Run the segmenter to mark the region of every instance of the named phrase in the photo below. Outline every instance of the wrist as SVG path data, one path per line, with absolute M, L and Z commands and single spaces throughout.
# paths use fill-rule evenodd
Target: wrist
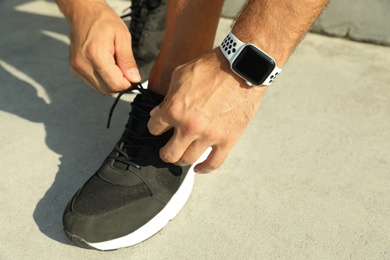
M 108 7 L 108 4 L 103 0 L 85 0 L 81 1 L 75 0 L 56 0 L 56 3 L 60 10 L 64 15 L 67 21 L 71 24 L 83 17 L 84 17 L 88 14 L 85 13 L 97 13 L 101 6 Z
M 251 42 L 272 56 L 275 60 L 278 67 L 283 67 L 287 61 L 289 57 L 310 27 L 315 20 L 327 4 L 328 0 L 305 0 L 299 1 L 281 0 L 277 1 L 267 0 L 248 0 L 237 19 L 232 29 L 233 33 L 240 39 L 245 42 Z
M 256 102 L 260 102 L 267 88 L 267 86 L 258 87 L 250 86 L 247 84 L 245 80 L 232 71 L 229 61 L 226 58 L 222 52 L 219 47 L 216 47 L 212 52 L 213 58 L 218 65 L 219 63 L 219 66 L 223 74 L 224 74 L 223 77 L 230 78 L 234 83 L 232 87 L 234 89 L 241 89 L 241 90 L 250 95 L 247 97 L 251 97 L 255 100 L 255 104 Z
M 243 42 L 247 43 L 251 43 L 263 50 L 268 54 L 273 57 L 278 67 L 281 68 L 284 66 L 288 59 L 293 48 L 293 47 L 290 48 L 286 46 L 281 46 L 280 39 L 275 39 L 274 35 L 266 33 L 258 34 L 260 33 L 253 33 L 246 31 L 246 32 L 235 27 L 232 28 L 232 33 Z M 287 44 L 286 42 L 283 44 Z

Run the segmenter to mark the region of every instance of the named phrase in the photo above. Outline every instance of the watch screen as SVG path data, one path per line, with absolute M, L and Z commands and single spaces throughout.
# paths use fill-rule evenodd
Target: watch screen
M 236 73 L 240 75 L 250 82 L 255 85 L 259 85 L 264 82 L 275 67 L 275 62 L 269 57 L 263 53 L 253 46 L 247 44 L 239 54 L 237 58 L 233 61 L 232 67 Z

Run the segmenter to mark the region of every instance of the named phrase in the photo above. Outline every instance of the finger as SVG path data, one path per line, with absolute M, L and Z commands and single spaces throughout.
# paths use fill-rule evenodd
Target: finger
M 192 142 L 190 145 L 183 154 L 176 164 L 182 166 L 194 164 L 201 156 L 207 149 L 207 148 L 211 146 L 206 144 L 207 143 L 202 142 L 195 140 L 197 141 Z
M 106 84 L 102 78 L 97 72 L 93 72 L 93 76 L 92 80 L 98 83 L 96 83 L 99 89 L 99 92 L 105 95 L 108 95 L 111 96 L 118 92 L 112 89 L 107 85 Z
M 130 83 L 124 76 L 121 70 L 117 65 L 114 57 L 115 51 L 114 44 L 112 43 L 113 39 L 110 37 L 105 37 L 107 38 L 102 38 L 98 45 L 89 46 L 85 51 L 85 55 L 79 55 L 83 58 L 75 59 L 76 65 L 78 62 L 78 67 L 83 66 L 82 70 L 91 78 L 95 72 L 99 74 L 104 83 L 100 85 L 103 92 L 104 86 L 109 88 L 111 94 L 117 92 L 122 91 L 130 87 Z M 92 72 L 90 71 L 92 68 Z
M 161 107 L 162 104 L 161 104 L 154 109 L 151 111 L 154 111 L 150 118 L 148 122 L 148 128 L 150 133 L 155 136 L 160 135 L 167 131 L 173 127 L 168 121 L 163 110 Z
M 163 161 L 170 163 L 174 163 L 178 162 L 181 157 L 191 144 L 194 141 L 193 136 L 189 135 L 184 135 L 177 129 L 176 128 L 173 135 L 169 140 L 160 150 L 160 156 Z
M 78 69 L 73 66 L 69 66 L 72 73 L 78 77 L 95 91 L 101 94 L 106 95 L 110 95 L 112 94 L 112 90 L 107 87 L 105 83 L 99 75 L 98 73 L 94 72 L 92 68 L 90 67 L 84 68 L 84 70 L 82 69 Z
M 119 92 L 127 89 L 131 86 L 130 82 L 125 78 L 121 70 L 116 64 L 114 57 L 105 54 L 102 58 L 97 57 L 93 63 L 95 71 L 97 72 L 106 85 L 111 91 L 113 93 Z
M 137 83 L 141 81 L 141 77 L 132 51 L 131 44 L 131 38 L 129 33 L 125 34 L 120 34 L 115 40 L 115 59 L 118 66 L 122 72 L 124 76 L 128 81 L 133 83 Z
M 226 150 L 219 147 L 215 146 L 210 154 L 207 159 L 203 162 L 195 166 L 194 171 L 198 173 L 209 173 L 214 170 L 220 167 L 226 159 L 228 154 Z
M 70 68 L 73 74 L 79 77 L 96 91 L 102 94 L 111 95 L 121 90 L 127 89 L 130 85 L 130 84 L 120 71 L 119 67 L 116 66 L 113 57 L 106 55 L 106 59 L 105 57 L 99 54 L 93 55 L 94 51 L 90 51 L 87 58 L 80 54 L 76 55 L 76 54 L 71 55 L 70 64 Z M 106 68 L 103 64 L 107 64 L 108 69 L 111 70 L 110 67 L 114 66 L 114 72 L 116 67 L 117 74 L 116 72 L 117 77 L 122 78 L 124 81 L 117 83 L 113 83 L 113 85 L 118 85 L 122 86 L 117 90 L 111 87 L 110 83 L 111 73 L 109 72 L 105 72 Z M 107 75 L 108 80 L 103 79 Z M 113 64 L 115 65 L 110 65 L 110 63 Z M 114 78 L 116 78 L 115 75 L 114 73 Z M 120 77 L 117 75 L 121 75 Z

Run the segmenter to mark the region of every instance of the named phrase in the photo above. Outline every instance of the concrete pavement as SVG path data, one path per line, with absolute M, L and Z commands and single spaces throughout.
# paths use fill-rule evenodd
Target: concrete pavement
M 96 169 L 118 139 L 127 118 L 130 96 L 120 102 L 112 120 L 112 128 L 106 131 L 105 124 L 113 99 L 96 94 L 69 73 L 67 62 L 68 52 L 68 27 L 52 1 L 0 0 L 0 157 L 0 260 L 19 259 L 390 259 L 390 48 L 353 42 L 311 34 L 303 41 L 276 82 L 268 91 L 257 114 L 230 155 L 224 166 L 212 174 L 197 176 L 194 190 L 185 208 L 158 234 L 146 241 L 133 247 L 110 252 L 100 252 L 82 249 L 71 245 L 62 231 L 61 218 L 64 207 L 73 194 Z M 222 19 L 216 42 L 220 41 L 229 30 L 230 19 Z M 119 11 L 128 4 L 124 1 L 112 0 L 111 4 Z

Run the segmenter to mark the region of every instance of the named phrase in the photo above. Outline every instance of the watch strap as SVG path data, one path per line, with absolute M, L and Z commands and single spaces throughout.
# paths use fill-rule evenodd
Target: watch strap
M 244 46 L 245 44 L 241 41 L 231 32 L 230 32 L 223 41 L 221 45 L 220 44 L 220 48 L 225 57 L 227 58 L 229 62 L 231 62 L 233 58 L 240 48 Z

